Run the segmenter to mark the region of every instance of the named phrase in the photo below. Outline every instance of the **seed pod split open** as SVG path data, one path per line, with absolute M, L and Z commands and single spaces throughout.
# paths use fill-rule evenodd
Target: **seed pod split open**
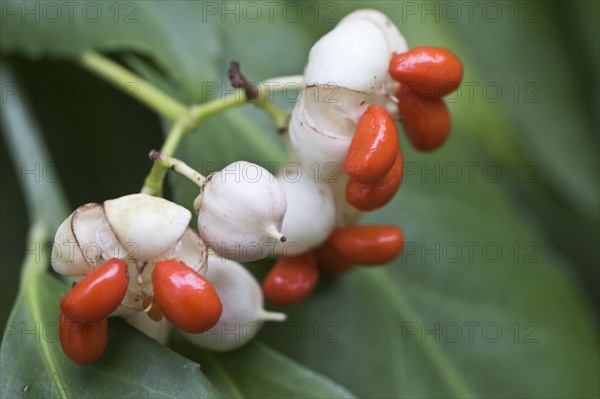
M 143 300 L 152 295 L 151 273 L 156 261 L 172 258 L 180 259 L 201 274 L 205 273 L 207 254 L 207 247 L 197 233 L 187 227 L 192 214 L 188 210 L 164 199 L 143 194 L 134 194 L 117 199 L 106 201 L 107 206 L 95 203 L 87 204 L 79 207 L 62 223 L 56 234 L 53 247 L 52 266 L 58 273 L 73 276 L 75 281 L 80 281 L 97 267 L 113 257 L 126 261 L 129 280 L 127 291 L 121 302 L 121 307 L 139 311 L 144 309 Z M 106 213 L 107 208 L 110 215 L 110 220 Z

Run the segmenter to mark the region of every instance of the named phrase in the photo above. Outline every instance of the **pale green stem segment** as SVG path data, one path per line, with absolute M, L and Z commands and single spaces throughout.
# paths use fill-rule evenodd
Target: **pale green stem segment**
M 206 182 L 207 178 L 192 168 L 182 161 L 178 159 L 169 156 L 164 153 L 153 150 L 150 153 L 150 159 L 154 160 L 156 165 L 161 165 L 165 168 L 170 169 L 182 175 L 187 178 L 195 184 L 202 188 Z
M 160 114 L 174 121 L 174 125 L 160 151 L 164 156 L 169 157 L 173 156 L 182 139 L 186 134 L 195 129 L 209 116 L 245 104 L 253 104 L 262 109 L 272 120 L 279 132 L 285 132 L 289 121 L 290 113 L 282 110 L 270 102 L 270 93 L 276 90 L 287 89 L 291 86 L 301 88 L 304 84 L 302 76 L 293 76 L 270 79 L 258 85 L 260 95 L 257 99 L 250 101 L 245 97 L 242 90 L 212 100 L 206 103 L 194 105 L 187 107 L 128 70 L 100 54 L 93 51 L 86 51 L 80 55 L 80 63 L 93 72 L 106 79 L 118 88 L 151 108 Z M 164 162 L 155 161 L 151 170 L 146 178 L 141 192 L 152 195 L 161 196 L 163 183 L 168 167 Z
M 162 196 L 162 190 L 164 178 L 169 168 L 159 162 L 154 162 L 152 167 L 144 182 L 144 184 L 141 193 L 158 196 Z M 161 152 L 166 155 L 172 155 L 175 151 L 184 135 L 186 130 L 186 123 L 178 120 L 173 126 L 161 148 Z
M 271 103 L 267 101 L 259 104 L 259 105 L 267 115 L 271 118 L 275 125 L 278 132 L 281 133 L 286 133 L 290 117 L 289 113 L 281 110 L 280 108 Z
M 237 107 L 244 104 L 253 104 L 262 109 L 271 118 L 278 130 L 286 129 L 290 117 L 290 113 L 280 109 L 272 103 L 271 95 L 274 91 L 288 88 L 291 86 L 300 89 L 304 85 L 303 76 L 290 76 L 274 78 L 258 84 L 259 97 L 251 101 L 245 98 L 242 89 L 221 98 L 214 99 L 206 103 L 202 104 L 193 105 L 190 109 L 189 115 L 191 124 L 196 127 L 207 117 L 231 108 Z
M 145 104 L 160 114 L 172 119 L 178 119 L 184 117 L 188 114 L 188 110 L 186 106 L 161 91 L 143 79 L 121 66 L 102 55 L 93 51 L 86 51 L 81 54 L 80 59 L 81 64 L 88 69 L 109 81 L 119 89 L 130 95 L 139 101 Z

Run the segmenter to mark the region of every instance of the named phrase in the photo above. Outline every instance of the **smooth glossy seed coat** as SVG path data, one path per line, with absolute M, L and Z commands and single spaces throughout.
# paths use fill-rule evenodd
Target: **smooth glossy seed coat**
M 369 225 L 365 226 L 353 226 L 335 229 L 328 240 L 328 244 L 335 248 L 341 257 L 351 262 L 364 265 L 378 265 L 388 263 L 397 257 L 401 253 L 404 243 L 402 230 L 395 225 Z
M 202 333 L 212 328 L 218 321 L 222 312 L 222 304 L 216 291 L 206 279 L 186 265 L 175 260 L 158 261 L 152 274 L 155 299 L 166 318 L 183 331 L 191 333 Z
M 402 86 L 398 91 L 398 106 L 399 112 L 403 120 L 403 128 L 409 140 L 414 147 L 421 151 L 431 151 L 440 147 L 446 140 L 449 134 L 451 126 L 450 114 L 446 105 L 442 99 L 433 99 L 422 97 L 415 93 L 409 88 Z
M 320 269 L 330 273 L 342 273 L 353 269 L 355 265 L 352 262 L 345 259 L 336 251 L 334 247 L 327 243 L 325 243 L 320 247 L 316 249 L 317 255 L 317 264 Z
M 73 361 L 81 365 L 89 364 L 98 360 L 102 355 L 107 344 L 108 336 L 107 320 L 106 318 L 89 323 L 82 324 L 70 320 L 61 312 L 59 318 L 59 337 L 61 346 L 66 356 Z
M 127 290 L 128 282 L 127 264 L 121 259 L 112 258 L 91 272 L 65 295 L 62 299 L 60 305 L 61 310 L 68 319 L 80 323 L 90 323 L 105 318 L 117 308 L 121 302 Z
M 373 183 L 383 179 L 394 163 L 398 150 L 398 139 L 397 130 L 391 117 L 385 108 L 377 105 L 370 105 L 360 119 L 349 148 L 344 164 L 344 170 L 349 177 L 361 183 Z
M 270 271 L 263 283 L 263 292 L 266 299 L 273 303 L 285 305 L 297 303 L 307 297 L 309 293 L 313 290 L 318 280 L 318 273 L 314 251 L 295 256 L 287 256 L 280 258 Z
M 416 47 L 404 53 L 393 55 L 389 65 L 389 72 L 392 77 L 406 86 L 410 86 L 413 90 L 423 96 L 433 98 L 440 98 L 452 92 L 459 86 L 463 76 L 463 69 L 461 61 L 450 51 L 444 48 L 436 47 Z
M 383 179 L 373 184 L 364 184 L 351 179 L 347 183 L 345 191 L 345 195 L 346 201 L 356 208 L 362 211 L 371 211 L 382 207 L 388 203 L 394 196 L 399 188 L 402 180 L 403 164 L 402 153 L 399 151 L 393 166 Z

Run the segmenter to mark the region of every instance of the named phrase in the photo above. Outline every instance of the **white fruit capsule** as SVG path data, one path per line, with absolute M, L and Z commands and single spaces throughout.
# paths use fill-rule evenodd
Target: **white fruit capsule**
M 304 89 L 293 110 L 289 126 L 289 135 L 291 146 L 301 164 L 310 174 L 311 170 L 318 181 L 334 179 L 343 172 L 342 167 L 353 135 L 360 117 L 368 105 L 364 94 L 341 88 L 337 89 L 334 97 L 329 100 L 324 99 L 322 87 L 313 87 Z
M 165 344 L 168 338 L 170 326 L 166 318 L 163 317 L 160 321 L 153 321 L 145 312 L 133 311 L 121 311 L 121 314 L 113 314 L 123 318 L 130 324 L 148 336 L 163 344 Z
M 274 245 L 286 239 L 280 232 L 286 208 L 286 199 L 283 191 L 272 174 L 258 165 L 242 161 L 238 161 L 227 166 L 222 170 L 209 176 L 203 189 L 194 202 L 194 207 L 198 215 L 198 229 L 201 236 L 212 249 L 222 256 L 239 261 L 254 261 L 272 254 Z
M 287 238 L 286 242 L 278 244 L 275 248 L 275 255 L 295 255 L 306 252 L 319 246 L 326 240 L 335 226 L 336 218 L 336 207 L 331 187 L 327 184 L 318 182 L 311 172 L 298 168 L 276 178 L 286 194 L 287 206 L 282 228 L 282 232 Z
M 143 301 L 154 294 L 150 277 L 156 261 L 175 258 L 183 262 L 201 274 L 205 274 L 208 253 L 206 245 L 195 231 L 187 227 L 192 214 L 188 210 L 164 199 L 143 194 L 135 194 L 108 201 L 103 204 L 91 203 L 79 207 L 63 222 L 56 233 L 51 263 L 55 271 L 61 274 L 72 276 L 76 282 L 84 278 L 90 271 L 112 258 L 123 259 L 128 265 L 129 279 L 127 291 L 121 303 L 121 308 L 139 311 L 144 309 Z
M 342 175 L 338 180 L 330 184 L 332 190 L 335 203 L 336 215 L 336 221 L 335 223 L 336 227 L 343 227 L 356 224 L 361 217 L 363 213 L 348 203 L 345 198 L 345 191 L 349 178 L 348 176 Z
M 408 51 L 408 47 L 407 42 L 394 23 L 384 14 L 379 11 L 371 9 L 362 9 L 353 12 L 344 17 L 337 25 L 340 26 L 359 20 L 372 22 L 385 36 L 388 47 L 389 54 L 387 60 L 388 63 L 390 58 L 394 53 L 403 53 Z M 385 92 L 380 94 L 384 94 L 384 96 L 370 96 L 368 102 L 371 104 L 377 104 L 385 107 L 395 120 L 399 117 L 397 106 L 398 105 L 389 100 L 389 95 L 394 95 L 399 85 L 388 73 L 385 80 Z
M 228 351 L 238 348 L 254 338 L 265 321 L 285 321 L 286 315 L 282 313 L 269 312 L 263 309 L 263 296 L 261 287 L 253 276 L 241 265 L 233 261 L 211 254 L 208 259 L 209 266 L 206 278 L 217 291 L 223 307 L 223 311 L 218 323 L 215 327 L 202 334 L 184 334 L 191 342 L 200 347 L 216 351 Z
M 207 271 L 207 265 L 208 249 L 202 240 L 194 230 L 187 228 L 179 241 L 178 241 L 167 251 L 151 261 L 143 262 L 143 267 L 140 274 L 140 260 L 128 261 L 129 283 L 127 292 L 122 302 L 122 306 L 140 311 L 145 309 L 144 300 L 149 297 L 153 296 L 154 292 L 152 282 L 152 275 L 157 261 L 172 259 L 176 259 L 184 263 L 202 275 L 205 275 Z
M 360 9 L 349 14 L 340 20 L 337 26 L 343 26 L 357 20 L 368 21 L 376 25 L 385 37 L 388 47 L 390 53 L 402 53 L 407 51 L 408 47 L 405 39 L 391 20 L 384 14 L 379 11 L 372 9 Z
M 352 90 L 371 94 L 384 93 L 390 53 L 385 35 L 374 23 L 363 19 L 352 19 L 343 24 L 339 24 L 331 31 L 316 42 L 310 50 L 308 62 L 305 71 L 305 81 L 307 86 L 316 85 L 334 84 Z
M 79 208 L 74 212 L 71 225 L 73 233 L 76 238 L 86 260 L 91 266 L 95 266 L 111 258 L 125 258 L 127 253 L 115 235 L 106 217 L 104 205 L 92 203 L 93 204 L 87 204 Z
M 76 210 L 61 224 L 56 232 L 52 249 L 51 262 L 53 269 L 58 273 L 63 275 L 78 276 L 85 275 L 94 269 L 86 260 L 76 239 L 73 233 L 72 226 L 73 215 L 78 211 Z
M 144 194 L 133 194 L 116 199 L 105 201 L 104 206 L 106 217 L 116 235 L 132 256 L 139 260 L 149 260 L 158 257 L 174 245 L 181 237 L 186 229 L 191 218 L 191 212 L 184 208 L 165 199 Z

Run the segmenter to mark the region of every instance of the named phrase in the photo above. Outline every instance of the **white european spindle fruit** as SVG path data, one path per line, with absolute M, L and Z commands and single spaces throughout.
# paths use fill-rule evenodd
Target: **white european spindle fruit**
M 342 166 L 359 119 L 366 109 L 367 105 L 367 96 L 362 93 L 355 92 L 342 88 L 337 88 L 334 96 L 330 100 L 325 99 L 324 88 L 312 87 L 304 89 L 302 95 L 294 107 L 289 125 L 289 134 L 291 146 L 302 166 L 308 173 L 312 173 L 318 181 L 331 180 L 343 173 Z
M 394 93 L 397 83 L 388 75 L 388 65 L 392 53 L 404 49 L 406 44 L 396 27 L 382 14 L 373 10 L 359 10 L 342 19 L 334 29 L 317 41 L 311 49 L 305 71 L 306 86 L 293 111 L 289 127 L 290 142 L 293 150 L 304 167 L 318 170 L 319 180 L 323 180 L 325 176 L 335 178 L 341 174 L 344 160 L 359 119 L 369 104 L 379 104 L 393 111 L 398 107 L 391 102 L 389 94 Z M 331 175 L 332 163 L 336 173 Z
M 144 194 L 134 194 L 107 201 L 103 204 L 93 203 L 83 205 L 76 209 L 60 226 L 55 236 L 51 261 L 53 269 L 58 273 L 70 276 L 77 282 L 81 280 L 90 272 L 111 258 L 123 259 L 128 265 L 129 280 L 127 291 L 115 315 L 126 314 L 130 311 L 141 311 L 145 308 L 144 300 L 153 295 L 151 276 L 156 261 L 170 259 L 178 259 L 202 275 L 206 273 L 208 250 L 198 233 L 187 227 L 192 215 L 190 211 L 165 199 Z
M 287 238 L 286 243 L 281 243 L 275 247 L 275 255 L 293 256 L 306 252 L 321 245 L 329 236 L 335 226 L 336 218 L 336 211 L 335 202 L 331 187 L 327 184 L 318 182 L 311 172 L 297 168 L 276 178 L 286 194 L 287 210 L 283 221 L 282 232 Z
M 238 161 L 227 166 L 222 170 L 209 176 L 200 194 L 193 203 L 198 216 L 198 230 L 201 236 L 212 249 L 222 256 L 239 261 L 253 261 L 271 255 L 276 244 L 286 240 L 280 231 L 286 209 L 286 201 L 285 194 L 273 175 L 263 168 L 253 163 Z
M 52 248 L 51 263 L 54 270 L 60 274 L 70 276 L 83 276 L 90 272 L 94 268 L 86 260 L 83 255 L 82 251 L 73 233 L 72 224 L 73 217 L 79 210 L 79 208 L 68 217 L 59 227 L 56 232 Z
M 227 351 L 235 349 L 245 344 L 256 336 L 264 321 L 283 321 L 286 317 L 284 313 L 269 312 L 263 309 L 263 296 L 261 287 L 253 276 L 241 265 L 233 261 L 211 254 L 208 258 L 208 271 L 205 277 L 217 291 L 223 307 L 223 312 L 216 326 L 202 334 L 195 334 L 183 333 L 196 346 L 216 351 Z
M 104 202 L 104 210 L 108 221 L 120 242 L 124 245 L 129 254 L 139 260 L 148 260 L 156 258 L 172 247 L 182 236 L 191 218 L 191 213 L 186 209 L 165 199 L 144 194 L 133 194 Z
M 347 175 L 342 175 L 338 180 L 330 185 L 332 190 L 335 203 L 336 215 L 336 227 L 343 227 L 356 224 L 361 217 L 363 212 L 357 209 L 346 201 L 345 194 L 345 190 L 349 179 Z
M 385 37 L 388 47 L 389 53 L 402 53 L 408 51 L 408 46 L 405 39 L 399 31 L 395 24 L 384 14 L 379 11 L 372 9 L 360 9 L 349 14 L 340 20 L 337 26 L 343 26 L 357 20 L 368 21 L 376 25 L 377 27 Z
M 351 19 L 342 24 L 338 24 L 334 29 L 319 39 L 310 50 L 308 62 L 305 71 L 305 81 L 307 86 L 332 84 L 352 90 L 369 94 L 384 93 L 390 53 L 385 35 L 374 23 L 363 19 Z
M 122 306 L 128 309 L 134 309 L 141 312 L 145 307 L 144 302 L 145 298 L 150 297 L 154 294 L 154 289 L 152 283 L 152 275 L 157 261 L 175 259 L 184 263 L 203 276 L 207 273 L 207 265 L 208 249 L 196 231 L 190 228 L 186 228 L 180 239 L 166 251 L 150 261 L 128 260 L 128 270 L 130 278 L 127 292 L 122 302 Z M 143 269 L 139 269 L 139 264 L 143 264 Z
M 404 53 L 409 49 L 405 39 L 396 26 L 387 16 L 379 11 L 371 9 L 362 9 L 353 12 L 341 19 L 337 26 L 344 25 L 357 20 L 368 21 L 376 25 L 385 37 L 387 42 L 389 55 L 388 55 L 387 63 L 394 53 Z M 370 96 L 368 100 L 369 103 L 383 106 L 388 110 L 394 119 L 399 118 L 397 104 L 389 100 L 389 95 L 396 95 L 399 84 L 387 73 L 385 84 L 385 91 L 384 96 Z
M 143 311 L 134 311 L 124 307 L 120 307 L 110 316 L 117 316 L 122 318 L 131 325 L 139 330 L 146 335 L 154 339 L 162 344 L 166 344 L 169 334 L 170 324 L 164 316 L 160 321 L 153 320 Z

